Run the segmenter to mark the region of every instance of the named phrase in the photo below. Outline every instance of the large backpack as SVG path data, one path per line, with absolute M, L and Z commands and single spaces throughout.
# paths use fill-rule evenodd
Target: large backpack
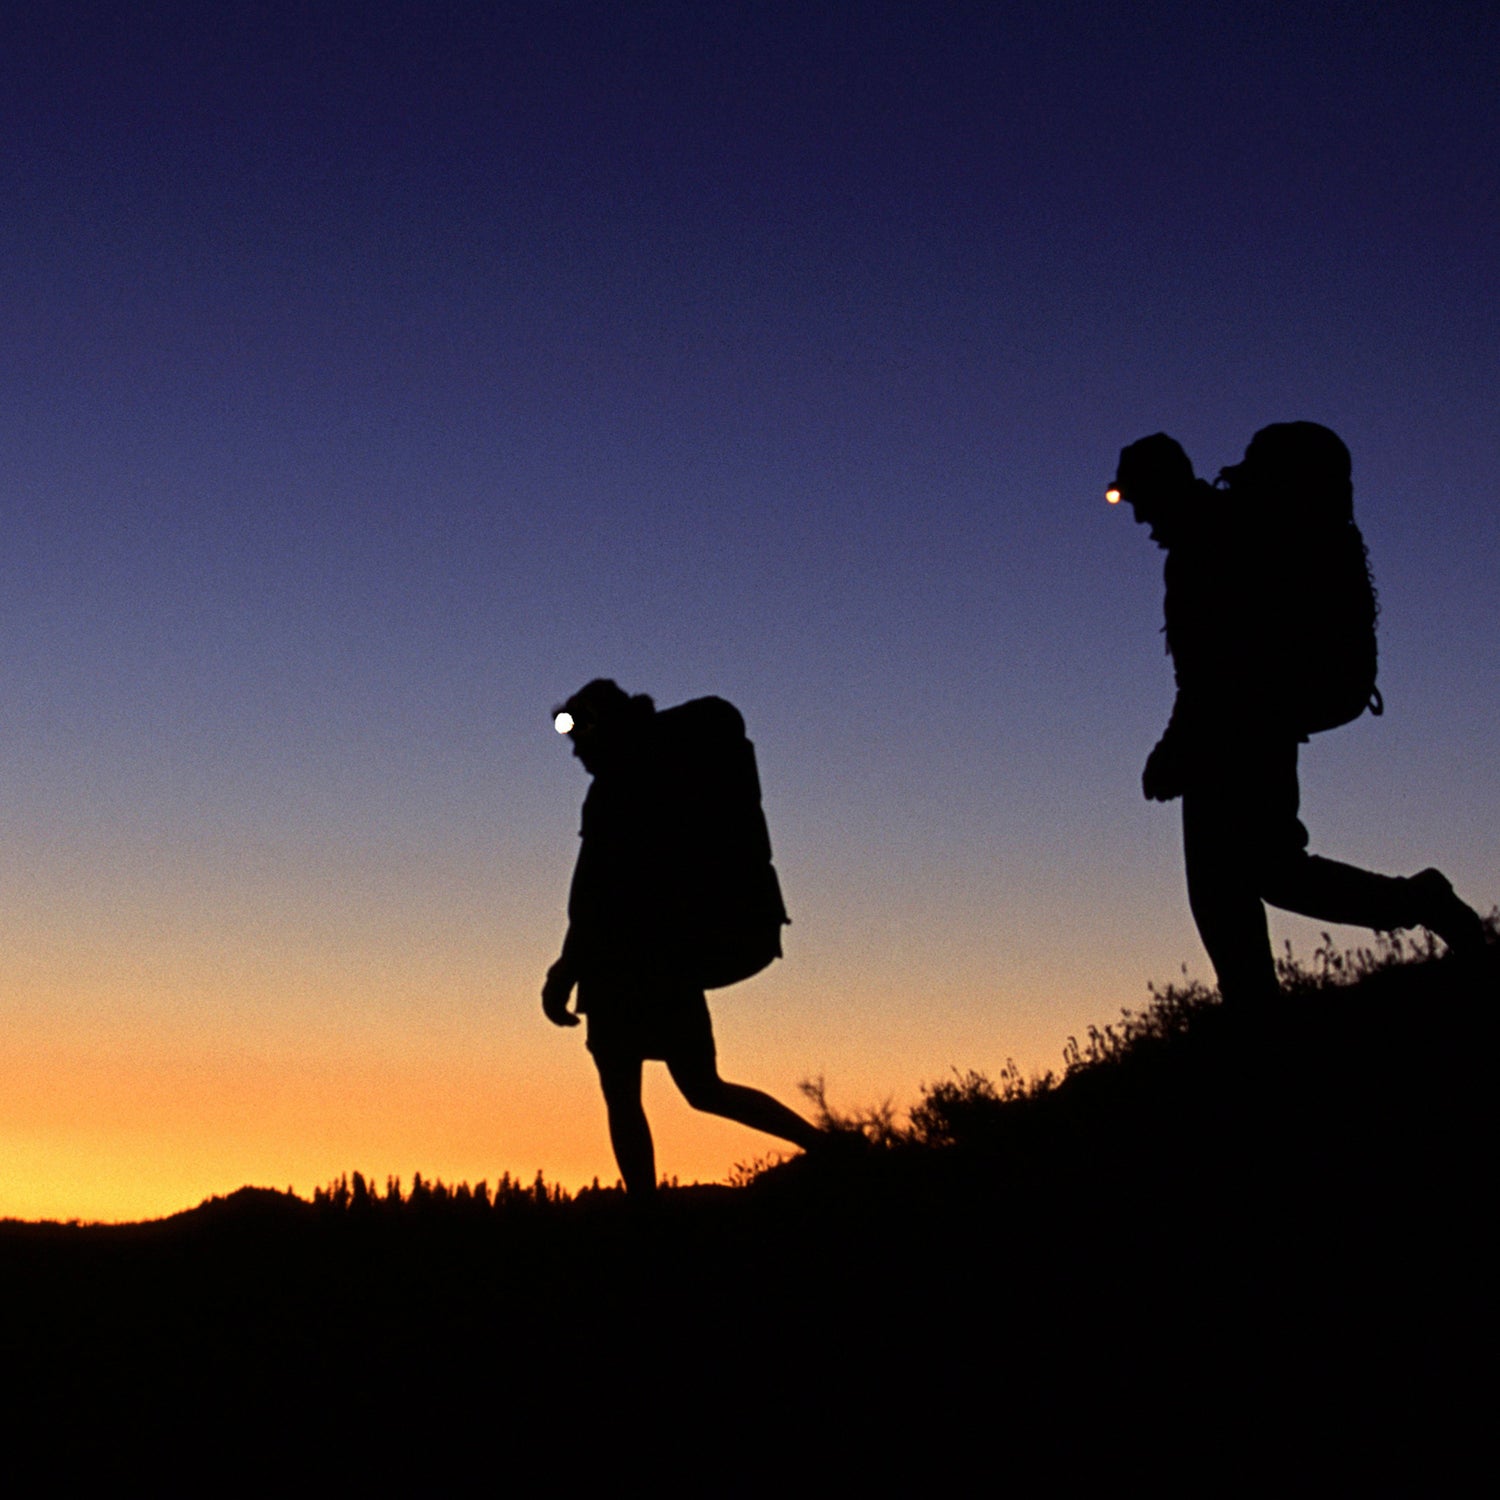
M 1378 608 L 1370 576 L 1365 543 L 1352 520 L 1329 536 L 1312 536 L 1305 558 L 1296 560 L 1295 609 L 1296 632 L 1285 657 L 1285 685 L 1293 725 L 1303 737 L 1351 723 L 1367 710 L 1378 717 L 1383 711 L 1383 701 L 1376 683 L 1378 660 L 1376 621 Z
M 654 714 L 649 758 L 657 781 L 668 890 L 666 919 L 672 924 L 672 943 L 685 957 L 690 974 L 706 989 L 730 985 L 759 973 L 782 955 L 781 928 L 789 922 L 772 858 L 754 751 L 739 711 L 723 699 L 706 696 Z
M 1278 423 L 1255 434 L 1244 461 L 1219 475 L 1237 525 L 1256 534 L 1245 556 L 1257 575 L 1251 580 L 1272 692 L 1288 723 L 1303 737 L 1350 723 L 1367 710 L 1379 716 L 1384 704 L 1376 684 L 1378 661 L 1376 630 L 1378 605 L 1365 544 L 1353 517 L 1348 449 L 1334 433 L 1316 423 Z

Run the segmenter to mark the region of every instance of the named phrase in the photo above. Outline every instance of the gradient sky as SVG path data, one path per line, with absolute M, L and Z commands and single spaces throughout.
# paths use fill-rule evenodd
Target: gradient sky
M 741 706 L 755 740 L 791 927 L 785 963 L 714 1001 L 723 1071 L 795 1101 L 798 1080 L 823 1074 L 835 1104 L 906 1103 L 952 1068 L 1056 1067 L 1065 1040 L 1205 962 L 1185 905 L 1175 811 L 1142 801 L 1137 777 L 1172 701 L 1161 637 L 1161 554 L 1100 496 L 1124 442 L 1165 428 L 1210 476 L 1271 420 L 1317 419 L 1345 437 L 1380 591 L 1383 717 L 1320 738 L 1303 756 L 1304 813 L 1316 850 L 1398 874 L 1438 862 L 1483 910 L 1500 898 L 1499 256 L 1500 16 L 1488 6 L 1007 3 L 58 4 L 0 11 L 0 312 L 3 316 L 0 593 L 0 1216 L 130 1218 L 166 1213 L 249 1182 L 309 1191 L 340 1173 L 614 1180 L 596 1082 L 579 1034 L 547 1026 L 536 996 L 559 939 L 585 777 L 549 728 L 549 706 L 596 674 L 667 703 L 714 691 Z M 776 1143 L 688 1111 L 657 1076 L 647 1088 L 663 1172 L 713 1181 Z M 1317 929 L 1277 917 L 1274 932 L 1309 950 Z

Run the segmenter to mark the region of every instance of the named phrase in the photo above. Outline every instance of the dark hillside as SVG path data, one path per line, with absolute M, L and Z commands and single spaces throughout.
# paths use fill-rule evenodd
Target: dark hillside
M 649 1214 L 608 1193 L 564 1197 L 506 1182 L 496 1193 L 432 1189 L 383 1199 L 360 1179 L 311 1203 L 250 1189 L 162 1223 L 116 1227 L 0 1225 L 0 1264 L 13 1299 L 2 1337 L 14 1417 L 70 1415 L 70 1461 L 116 1460 L 127 1452 L 285 1454 L 348 1475 L 454 1471 L 480 1452 L 495 1478 L 642 1464 L 668 1493 L 679 1467 L 697 1488 L 746 1493 L 763 1470 L 795 1494 L 854 1480 L 880 1493 L 915 1480 L 938 1486 L 1042 1478 L 1175 1480 L 1212 1493 L 1297 1472 L 1310 1484 L 1405 1480 L 1429 1488 L 1482 1446 L 1481 1369 L 1490 1348 L 1491 1046 L 1497 981 L 1419 952 L 1298 975 L 1277 1009 L 1237 1018 L 1194 991 L 1168 991 L 1146 1012 L 1074 1049 L 1063 1081 L 1047 1088 L 963 1077 L 932 1089 L 908 1123 L 871 1129 L 879 1139 L 764 1172 L 748 1188 L 669 1191 Z

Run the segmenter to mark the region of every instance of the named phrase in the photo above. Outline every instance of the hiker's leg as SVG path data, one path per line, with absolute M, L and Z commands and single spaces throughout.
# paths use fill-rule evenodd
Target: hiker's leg
M 1291 734 L 1251 722 L 1230 720 L 1200 746 L 1183 800 L 1183 824 L 1190 904 L 1201 935 L 1215 967 L 1225 1002 L 1255 1001 L 1280 994 L 1263 902 L 1281 906 L 1291 887 L 1316 886 L 1320 876 L 1316 869 L 1308 879 L 1307 831 L 1299 819 L 1298 742 Z
M 1323 921 L 1359 926 L 1385 932 L 1425 925 L 1458 954 L 1483 953 L 1487 943 L 1479 915 L 1456 895 L 1446 877 L 1433 868 L 1409 878 L 1379 875 L 1328 859 L 1303 853 L 1267 873 L 1265 898 L 1277 907 Z
M 639 1058 L 594 1054 L 607 1110 L 611 1143 L 625 1186 L 631 1195 L 649 1195 L 655 1191 L 656 1179 L 653 1143 L 641 1096 L 643 1063 Z
M 1259 893 L 1254 853 L 1245 847 L 1241 821 L 1231 803 L 1207 790 L 1190 791 L 1183 796 L 1183 837 L 1189 904 L 1205 948 L 1214 967 L 1224 1001 L 1228 1004 L 1256 1003 L 1279 994 L 1264 906 Z
M 1281 742 L 1258 746 L 1242 804 L 1252 821 L 1248 835 L 1259 838 L 1260 864 L 1257 886 L 1259 894 L 1273 906 L 1318 920 L 1385 931 L 1425 925 L 1461 954 L 1482 951 L 1487 944 L 1479 916 L 1457 897 L 1446 877 L 1433 868 L 1408 878 L 1382 875 L 1307 853 L 1308 834 L 1298 817 L 1300 794 L 1296 778 L 1296 743 Z
M 1264 885 L 1265 899 L 1276 907 L 1322 921 L 1388 931 L 1411 924 L 1413 903 L 1406 882 L 1301 851 L 1297 855 L 1275 863 L 1267 870 Z
M 754 1088 L 727 1082 L 720 1077 L 713 1048 L 696 1048 L 666 1059 L 670 1074 L 686 1100 L 695 1109 L 730 1119 L 806 1148 L 823 1141 L 824 1132 L 767 1094 Z

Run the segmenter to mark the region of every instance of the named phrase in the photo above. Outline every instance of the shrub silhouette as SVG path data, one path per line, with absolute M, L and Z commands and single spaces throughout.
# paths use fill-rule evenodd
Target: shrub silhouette
M 771 1157 L 739 1167 L 734 1181 L 746 1187 L 781 1175 L 811 1192 L 820 1175 L 880 1177 L 897 1160 L 908 1175 L 916 1161 L 941 1155 L 1004 1157 L 1013 1165 L 1023 1146 L 1035 1166 L 1071 1159 L 1087 1121 L 1108 1114 L 1122 1144 L 1137 1127 L 1168 1143 L 1171 1115 L 1196 1109 L 1223 1126 L 1231 1104 L 1243 1112 L 1239 1130 L 1263 1129 L 1267 1100 L 1295 1089 L 1296 1108 L 1283 1105 L 1280 1115 L 1386 1113 L 1386 1105 L 1361 1093 L 1356 1106 L 1338 1084 L 1339 1072 L 1387 1078 L 1415 1012 L 1424 1012 L 1425 1026 L 1463 1026 L 1471 1005 L 1492 1003 L 1499 908 L 1486 919 L 1493 965 L 1476 973 L 1456 967 L 1433 936 L 1392 934 L 1355 948 L 1340 949 L 1328 933 L 1306 962 L 1288 946 L 1277 964 L 1284 993 L 1279 1002 L 1241 1014 L 1224 1011 L 1217 991 L 1194 979 L 1149 988 L 1147 1005 L 1065 1041 L 1061 1070 L 1026 1078 L 1011 1060 L 995 1079 L 970 1069 L 922 1087 L 919 1101 L 900 1119 L 889 1101 L 861 1110 L 843 1111 L 830 1104 L 823 1077 L 802 1084 L 823 1129 L 862 1137 L 871 1150 L 862 1156 L 825 1157 L 823 1162 Z

